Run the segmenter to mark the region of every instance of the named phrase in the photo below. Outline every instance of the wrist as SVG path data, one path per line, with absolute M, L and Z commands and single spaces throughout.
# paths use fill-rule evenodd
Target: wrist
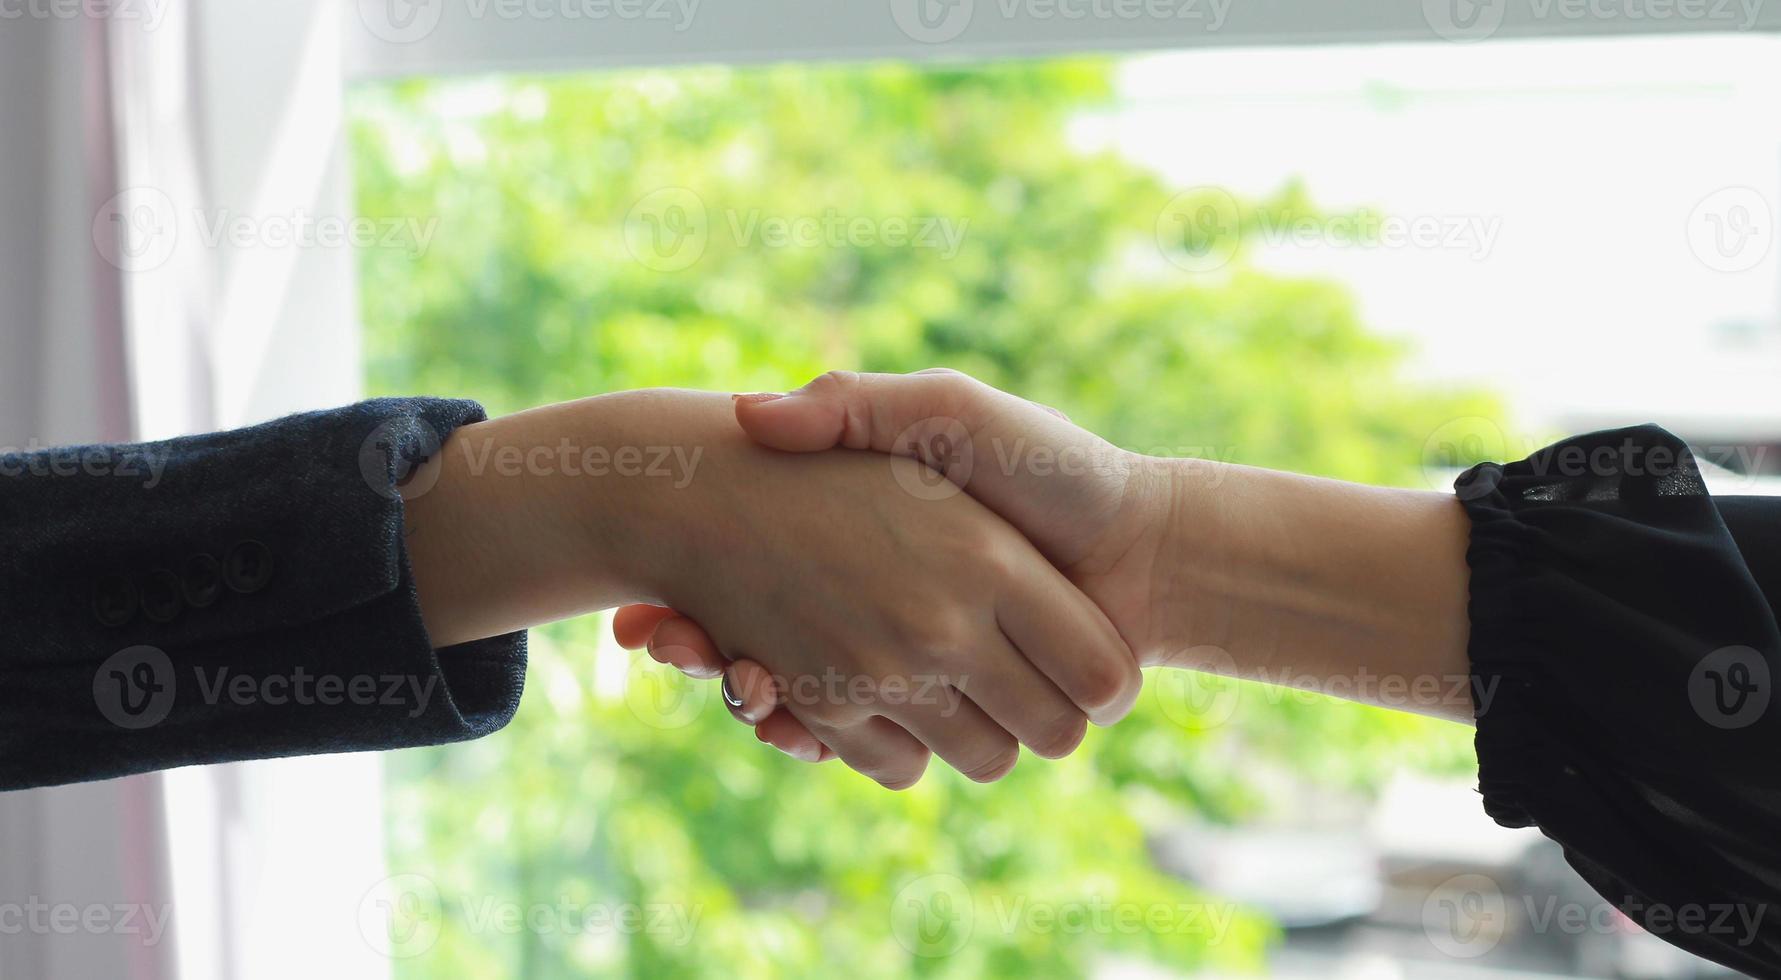
M 427 489 L 404 503 L 406 543 L 425 622 L 436 645 L 443 646 L 541 624 L 651 596 L 660 560 L 661 507 L 648 504 L 655 473 L 642 453 L 641 407 L 631 393 L 547 406 L 463 427 L 452 433 L 429 466 L 437 468 L 437 480 L 412 482 Z
M 1471 705 L 1463 696 L 1467 670 L 1467 573 L 1464 554 L 1469 527 L 1451 495 L 1373 487 L 1204 460 L 1168 461 L 1170 499 L 1156 593 L 1164 641 L 1159 662 L 1203 669 L 1212 666 L 1252 679 L 1315 689 L 1342 697 L 1466 721 Z

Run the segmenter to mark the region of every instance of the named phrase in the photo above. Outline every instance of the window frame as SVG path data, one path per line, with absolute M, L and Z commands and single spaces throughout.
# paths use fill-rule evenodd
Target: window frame
M 554 72 L 630 66 L 785 61 L 853 61 L 877 59 L 961 61 L 1207 47 L 1309 45 L 1452 40 L 1461 43 L 1506 39 L 1781 31 L 1781 7 L 1763 5 L 1748 15 L 1736 0 L 1404 0 L 1394 3 L 1332 3 L 1327 0 L 880 0 L 874 3 L 822 3 L 811 0 L 748 0 L 743 4 L 698 0 L 356 0 L 343 47 L 347 79 L 489 72 Z M 939 5 L 949 12 L 936 29 L 912 18 L 917 4 Z M 1619 8 L 1611 18 L 1586 16 L 1603 7 Z

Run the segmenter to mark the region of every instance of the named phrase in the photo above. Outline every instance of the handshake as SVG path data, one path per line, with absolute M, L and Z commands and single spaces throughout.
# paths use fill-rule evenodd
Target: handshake
M 1197 459 L 1158 459 L 1120 450 L 1054 411 L 947 370 L 904 375 L 825 374 L 792 394 L 724 396 L 665 390 L 628 392 L 539 409 L 459 429 L 446 444 L 438 488 L 408 504 L 409 546 L 424 621 L 438 647 L 617 604 L 617 639 L 695 677 L 722 678 L 732 712 L 768 743 L 813 763 L 835 757 L 891 789 L 914 785 L 934 753 L 969 778 L 990 782 L 1011 771 L 1022 745 L 1044 758 L 1069 754 L 1092 722 L 1111 725 L 1136 703 L 1144 666 L 1163 665 L 1316 686 L 1345 681 L 1344 695 L 1372 701 L 1360 677 L 1466 676 L 1466 517 L 1449 494 L 1366 487 Z M 493 445 L 530 450 L 560 440 L 597 439 L 605 446 L 665 448 L 700 463 L 696 474 L 671 482 L 633 479 L 486 481 L 464 466 Z M 1472 703 L 1434 684 L 1392 706 L 1469 722 Z
M 816 554 L 790 555 L 809 584 L 792 581 L 755 598 L 756 606 L 796 632 L 795 647 L 754 648 L 716 622 L 654 606 L 628 605 L 614 619 L 618 640 L 697 677 L 724 676 L 725 697 L 737 719 L 754 725 L 759 738 L 802 760 L 821 761 L 835 757 L 893 789 L 917 782 L 932 751 L 972 780 L 995 781 L 1014 768 L 1022 743 L 1041 757 L 1067 756 L 1082 739 L 1088 719 L 1105 725 L 1123 716 L 1137 700 L 1144 657 L 1155 651 L 1146 595 L 1170 517 L 1170 480 L 1160 462 L 1122 452 L 1055 412 L 946 370 L 904 376 L 828 373 L 791 395 L 738 395 L 734 410 L 741 429 L 762 446 L 794 453 L 857 449 L 834 460 L 835 475 L 855 468 L 886 500 L 856 484 L 810 537 L 827 537 Z

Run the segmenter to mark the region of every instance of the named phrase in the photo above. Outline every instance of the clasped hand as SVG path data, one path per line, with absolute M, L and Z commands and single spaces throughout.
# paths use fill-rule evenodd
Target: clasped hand
M 735 417 L 750 439 L 782 455 L 788 477 L 818 489 L 809 514 L 754 527 L 727 545 L 782 553 L 786 539 L 798 546 L 769 582 L 707 581 L 664 606 L 639 604 L 620 609 L 613 625 L 619 641 L 699 678 L 725 677 L 725 694 L 737 719 L 753 724 L 760 739 L 806 761 L 841 760 L 893 789 L 915 783 L 931 751 L 974 780 L 997 780 L 1015 765 L 1019 743 L 1048 758 L 1073 751 L 1090 720 L 1111 724 L 1133 706 L 1152 646 L 1147 589 L 1168 515 L 1168 479 L 1152 459 L 1121 451 L 1045 408 L 949 370 L 902 376 L 830 372 L 791 394 L 737 396 Z
M 1021 743 L 1044 757 L 1071 752 L 1091 722 L 1111 724 L 1135 704 L 1143 666 L 1163 665 L 1285 683 L 1409 711 L 1468 722 L 1467 516 L 1449 493 L 1371 487 L 1208 460 L 1152 458 L 1119 450 L 1055 412 L 947 370 L 898 376 L 831 373 L 788 395 L 738 396 L 667 390 L 630 391 L 535 409 L 458 428 L 406 493 L 407 548 L 423 623 L 437 648 L 619 605 L 618 639 L 698 677 L 724 676 L 734 712 L 765 741 L 813 762 L 834 756 L 889 787 L 913 785 L 934 753 L 973 779 L 996 780 L 1015 764 Z M 674 481 L 526 466 L 509 477 L 483 463 L 568 446 L 621 454 L 666 449 L 698 466 Z

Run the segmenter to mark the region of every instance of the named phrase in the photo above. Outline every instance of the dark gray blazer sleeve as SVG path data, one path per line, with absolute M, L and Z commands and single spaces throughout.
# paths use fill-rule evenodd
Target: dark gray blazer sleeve
M 503 727 L 518 707 L 525 667 L 524 632 L 434 651 L 422 624 L 404 542 L 403 503 L 394 488 L 458 426 L 486 417 L 474 402 L 429 399 L 387 399 L 287 418 L 243 430 L 138 445 L 76 447 L 0 455 L 0 790 L 82 781 L 197 763 L 437 744 L 478 737 Z

